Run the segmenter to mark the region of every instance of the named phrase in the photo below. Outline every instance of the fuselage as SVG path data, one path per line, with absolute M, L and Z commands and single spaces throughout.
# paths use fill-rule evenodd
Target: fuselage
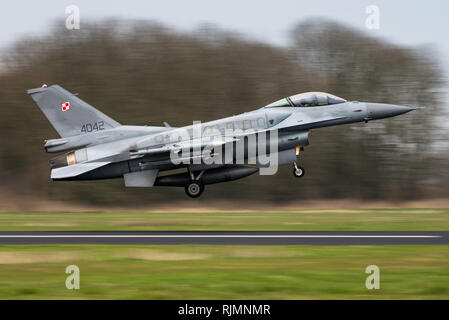
M 281 133 L 296 131 L 307 131 L 311 129 L 385 118 L 413 110 L 412 108 L 385 104 L 377 104 L 350 101 L 344 103 L 306 108 L 302 107 L 265 107 L 252 111 L 229 117 L 202 123 L 203 136 L 208 136 L 208 131 L 219 132 L 225 136 L 226 129 L 234 130 L 238 129 L 260 131 L 277 129 Z M 179 131 L 192 131 L 193 124 L 179 128 L 173 128 L 149 126 L 123 126 L 76 136 L 46 141 L 45 148 L 49 153 L 71 150 L 84 147 L 90 148 L 93 153 L 95 149 L 104 149 L 98 145 L 121 142 L 111 153 L 123 152 L 135 149 L 152 147 L 169 143 L 179 142 Z M 171 137 L 177 137 L 176 141 Z M 95 156 L 90 157 L 93 161 Z M 381 109 L 377 113 L 376 109 Z
M 278 147 L 280 151 L 308 145 L 308 131 L 311 129 L 372 120 L 385 117 L 395 112 L 403 113 L 411 110 L 406 107 L 352 101 L 331 105 L 308 107 L 264 107 L 256 110 L 225 118 L 202 123 L 201 126 L 203 139 L 218 132 L 225 137 L 227 130 L 251 130 L 255 132 L 278 131 Z M 97 161 L 107 161 L 112 163 L 98 170 L 85 175 L 85 179 L 115 178 L 123 175 L 123 171 L 141 170 L 141 164 L 145 163 L 147 168 L 158 167 L 160 171 L 168 170 L 180 167 L 171 163 L 170 159 L 165 156 L 150 156 L 133 159 L 132 153 L 140 149 L 167 148 L 172 144 L 183 142 L 192 137 L 180 140 L 180 131 L 193 132 L 194 124 L 184 127 L 176 128 L 137 126 L 121 126 L 116 128 L 73 137 L 48 141 L 46 145 L 48 151 L 60 151 L 81 148 L 74 152 L 72 158 L 74 163 Z M 375 112 L 379 108 L 380 112 Z

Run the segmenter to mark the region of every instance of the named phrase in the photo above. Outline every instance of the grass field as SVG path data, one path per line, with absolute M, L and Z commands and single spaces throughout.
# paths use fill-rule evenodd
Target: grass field
M 310 299 L 449 299 L 449 246 L 393 246 L 363 247 L 347 246 L 339 247 L 297 246 L 165 246 L 101 246 L 97 245 L 71 246 L 4 246 L 0 248 L 0 298 L 29 299 L 114 299 Z M 66 290 L 65 285 L 65 267 L 74 263 L 80 268 L 81 290 Z M 366 290 L 365 285 L 365 268 L 373 263 L 380 268 L 380 290 Z
M 0 245 L 0 299 L 196 299 L 449 299 L 449 245 L 378 246 L 279 246 L 145 245 L 120 246 L 106 245 L 47 245 L 25 246 Z M 316 210 L 269 212 L 152 213 L 148 212 L 112 213 L 0 213 L 0 230 L 449 230 L 449 209 L 379 209 L 375 210 Z M 67 290 L 65 286 L 65 268 L 72 264 L 79 266 L 81 273 L 81 290 Z M 365 267 L 373 264 L 380 268 L 380 290 L 366 290 L 365 285 Z
M 239 211 L 224 212 L 97 212 L 75 213 L 46 212 L 24 213 L 0 213 L 0 230 L 134 230 L 326 230 L 364 230 L 368 231 L 379 230 L 393 231 L 412 230 L 449 230 L 449 209 L 368 209 L 364 210 L 318 210 L 237 212 Z

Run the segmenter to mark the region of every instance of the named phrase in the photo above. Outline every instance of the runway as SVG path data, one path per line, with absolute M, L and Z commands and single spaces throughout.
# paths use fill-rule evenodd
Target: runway
M 424 244 L 449 244 L 449 231 L 367 231 L 0 231 L 0 245 L 15 244 L 27 245 L 40 244 L 108 244 L 115 245 L 138 244 L 154 244 L 163 245 L 186 244 L 235 245 L 401 245 Z

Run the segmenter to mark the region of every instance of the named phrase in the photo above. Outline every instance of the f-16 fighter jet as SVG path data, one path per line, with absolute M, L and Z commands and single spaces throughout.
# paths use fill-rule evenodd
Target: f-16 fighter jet
M 276 173 L 278 165 L 292 165 L 294 178 L 304 177 L 305 169 L 297 164 L 297 157 L 309 143 L 309 131 L 316 128 L 368 121 L 401 115 L 417 108 L 388 104 L 349 101 L 330 94 L 319 92 L 301 93 L 284 98 L 253 111 L 213 121 L 175 128 L 164 122 L 164 126 L 137 126 L 123 125 L 99 111 L 70 92 L 57 85 L 44 86 L 27 91 L 59 134 L 60 138 L 45 141 L 45 150 L 50 153 L 67 152 L 50 160 L 51 177 L 54 181 L 65 180 L 89 180 L 123 178 L 126 187 L 183 186 L 187 195 L 194 198 L 202 195 L 205 185 L 236 180 L 258 172 L 262 175 Z M 169 173 L 174 169 L 180 169 L 185 172 Z

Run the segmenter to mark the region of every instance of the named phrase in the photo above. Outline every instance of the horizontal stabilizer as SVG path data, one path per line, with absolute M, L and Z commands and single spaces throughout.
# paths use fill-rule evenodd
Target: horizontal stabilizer
M 101 167 L 110 163 L 112 162 L 109 161 L 105 162 L 97 162 L 83 163 L 71 165 L 53 169 L 51 171 L 51 178 L 55 180 L 60 179 L 64 179 L 74 177 Z

